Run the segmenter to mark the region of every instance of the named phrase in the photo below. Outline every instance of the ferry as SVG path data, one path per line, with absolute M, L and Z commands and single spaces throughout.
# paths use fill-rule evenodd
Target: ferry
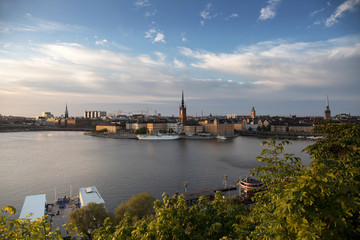
M 149 135 L 141 134 L 136 137 L 140 140 L 175 140 L 180 138 L 180 136 L 178 135 L 161 135 L 163 134 Z

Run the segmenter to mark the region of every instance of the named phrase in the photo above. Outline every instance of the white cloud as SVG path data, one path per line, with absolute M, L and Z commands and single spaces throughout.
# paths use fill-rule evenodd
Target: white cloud
M 316 10 L 310 13 L 310 16 L 313 17 L 318 14 L 324 11 L 325 10 L 323 7 L 322 9 Z
M 154 28 L 151 29 L 145 33 L 145 38 L 148 38 L 152 40 L 152 44 L 153 43 L 161 42 L 163 43 L 167 42 L 165 40 L 165 36 L 161 31 Z
M 239 17 L 237 13 L 234 13 L 230 15 L 229 18 L 235 18 Z
M 337 86 L 342 83 L 346 84 L 355 84 L 360 73 L 358 69 L 353 66 L 355 62 L 360 60 L 360 48 L 359 37 L 349 38 L 332 39 L 328 41 L 312 42 L 300 42 L 290 43 L 283 40 L 272 42 L 261 42 L 257 44 L 245 47 L 234 53 L 220 53 L 218 54 L 206 51 L 196 51 L 186 48 L 179 48 L 182 55 L 198 60 L 190 65 L 195 68 L 245 79 L 250 83 L 265 84 L 279 88 L 285 88 L 289 86 L 293 86 L 320 87 L 325 85 L 330 86 Z
M 280 4 L 281 0 L 270 0 L 267 2 L 267 6 L 261 9 L 260 12 L 259 20 L 266 20 L 274 18 L 276 15 L 276 9 L 279 4 Z
M 175 58 L 174 57 L 174 62 L 173 63 L 175 68 L 177 68 L 182 69 L 186 67 L 184 63 L 180 61 Z
M 200 16 L 202 19 L 200 22 L 200 23 L 203 27 L 205 23 L 205 20 L 209 20 L 213 18 L 217 17 L 218 14 L 216 13 L 212 14 L 211 12 L 212 8 L 212 4 L 210 3 L 208 3 L 203 11 L 200 12 Z
M 108 41 L 105 39 L 97 41 L 94 43 L 97 45 L 105 46 L 108 46 Z
M 344 13 L 348 11 L 352 11 L 360 4 L 360 0 L 346 0 L 345 2 L 338 6 L 334 13 L 328 18 L 326 19 L 325 24 L 328 28 L 329 27 L 338 22 L 338 18 L 341 18 L 344 14 Z
M 135 5 L 141 7 L 146 7 L 151 6 L 151 3 L 150 5 L 149 0 L 139 0 L 135 2 Z
M 155 16 L 157 12 L 155 8 L 154 10 L 150 11 L 148 11 L 145 13 L 145 17 L 151 17 Z
M 46 32 L 61 31 L 76 32 L 83 31 L 86 29 L 83 27 L 78 25 L 64 24 L 52 21 L 50 21 L 34 17 L 30 14 L 28 12 L 25 16 L 26 20 L 26 24 L 21 23 L 7 22 L 0 22 L 0 32 L 4 32 L 2 33 L 14 31 L 27 32 Z
M 181 33 L 181 38 L 182 42 L 186 42 L 187 40 L 187 39 L 184 32 Z

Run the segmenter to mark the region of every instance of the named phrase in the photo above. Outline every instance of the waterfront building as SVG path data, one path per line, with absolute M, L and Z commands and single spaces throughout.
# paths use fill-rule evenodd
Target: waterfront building
M 310 133 L 314 128 L 314 126 L 310 124 L 303 124 L 301 125 L 289 125 L 288 128 L 289 132 L 299 132 Z
M 246 130 L 246 125 L 247 125 L 245 120 L 241 121 L 239 121 L 234 123 L 234 130 L 237 131 L 242 131 Z
M 150 134 L 162 132 L 160 131 L 167 131 L 167 123 L 165 122 L 148 122 L 146 126 L 148 130 L 148 131 Z
M 210 133 L 214 135 L 233 135 L 234 133 L 234 123 L 230 123 L 227 121 L 226 120 L 220 121 L 218 119 L 214 119 L 214 121 L 205 120 L 203 121 L 199 121 L 198 123 L 203 126 L 204 130 L 204 132 L 206 132 Z
M 196 135 L 198 135 L 198 133 L 202 133 L 204 130 L 203 126 L 198 124 L 186 124 L 188 125 L 184 125 L 183 130 L 184 133 L 189 136 Z
M 104 129 L 106 129 L 108 134 L 115 134 L 119 132 L 122 128 L 119 124 L 104 124 L 106 123 L 102 124 L 96 125 L 96 131 L 100 131 Z
M 106 111 L 85 111 L 84 114 L 84 118 L 88 119 L 99 118 L 106 117 Z
M 184 102 L 184 93 L 182 90 L 182 99 L 181 104 L 179 108 L 179 122 L 184 125 L 186 121 L 186 108 Z
M 179 122 L 168 122 L 167 125 L 167 131 L 170 132 L 172 128 L 173 133 L 174 132 L 180 134 L 183 130 L 183 125 Z
M 134 132 L 138 129 L 142 128 L 146 128 L 147 126 L 148 125 L 144 122 L 142 123 L 137 121 L 135 122 L 127 121 L 126 124 L 126 130 L 133 132 Z
M 46 207 L 46 194 L 40 194 L 38 195 L 32 195 L 26 196 L 21 212 L 19 218 L 25 218 L 28 214 L 33 213 L 33 215 L 29 217 L 30 221 L 34 221 L 38 218 L 42 217 L 45 215 Z
M 328 97 L 327 95 L 326 107 L 324 113 L 324 120 L 328 120 L 327 121 L 331 119 L 331 112 L 329 108 L 329 102 Z
M 101 196 L 99 192 L 95 186 L 90 186 L 92 187 L 84 187 L 79 189 L 79 198 L 81 206 L 82 207 L 83 207 L 90 203 L 103 204 L 105 204 L 105 202 Z
M 288 125 L 284 122 L 272 122 L 270 126 L 271 126 L 271 132 L 279 132 L 284 133 L 288 131 Z

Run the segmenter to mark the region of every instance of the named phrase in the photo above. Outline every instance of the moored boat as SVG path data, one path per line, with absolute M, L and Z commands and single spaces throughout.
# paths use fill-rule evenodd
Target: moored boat
M 256 192 L 264 190 L 264 183 L 259 181 L 256 179 L 250 177 L 246 177 L 238 181 L 238 185 L 240 185 L 241 189 L 245 194 L 247 197 L 251 197 L 255 195 Z
M 224 136 L 218 135 L 216 138 L 219 140 L 225 140 L 228 139 Z
M 139 140 L 175 140 L 180 138 L 180 136 L 178 135 L 164 135 L 160 134 L 154 135 L 143 135 L 141 134 L 137 135 L 137 137 Z

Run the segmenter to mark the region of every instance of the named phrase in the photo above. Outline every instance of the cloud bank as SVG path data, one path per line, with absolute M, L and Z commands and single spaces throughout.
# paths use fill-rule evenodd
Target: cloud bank
M 41 99 L 57 98 L 66 96 L 69 101 L 86 104 L 95 101 L 103 103 L 176 105 L 179 99 L 181 89 L 185 89 L 188 95 L 200 106 L 212 108 L 217 105 L 206 105 L 210 102 L 214 103 L 227 102 L 232 104 L 254 98 L 259 101 L 284 101 L 290 99 L 302 101 L 321 98 L 327 94 L 333 97 L 340 96 L 344 100 L 359 102 L 358 90 L 360 86 L 358 79 L 360 72 L 358 65 L 360 61 L 360 35 L 316 42 L 291 42 L 283 40 L 260 42 L 254 45 L 242 46 L 231 53 L 219 53 L 180 47 L 178 56 L 168 56 L 160 51 L 151 54 L 133 55 L 106 50 L 92 49 L 76 43 L 62 43 L 31 45 L 27 54 L 22 58 L 13 58 L 10 44 L 0 57 L 0 95 L 3 102 L 17 101 L 17 99 Z M 176 107 L 172 113 L 176 112 Z

